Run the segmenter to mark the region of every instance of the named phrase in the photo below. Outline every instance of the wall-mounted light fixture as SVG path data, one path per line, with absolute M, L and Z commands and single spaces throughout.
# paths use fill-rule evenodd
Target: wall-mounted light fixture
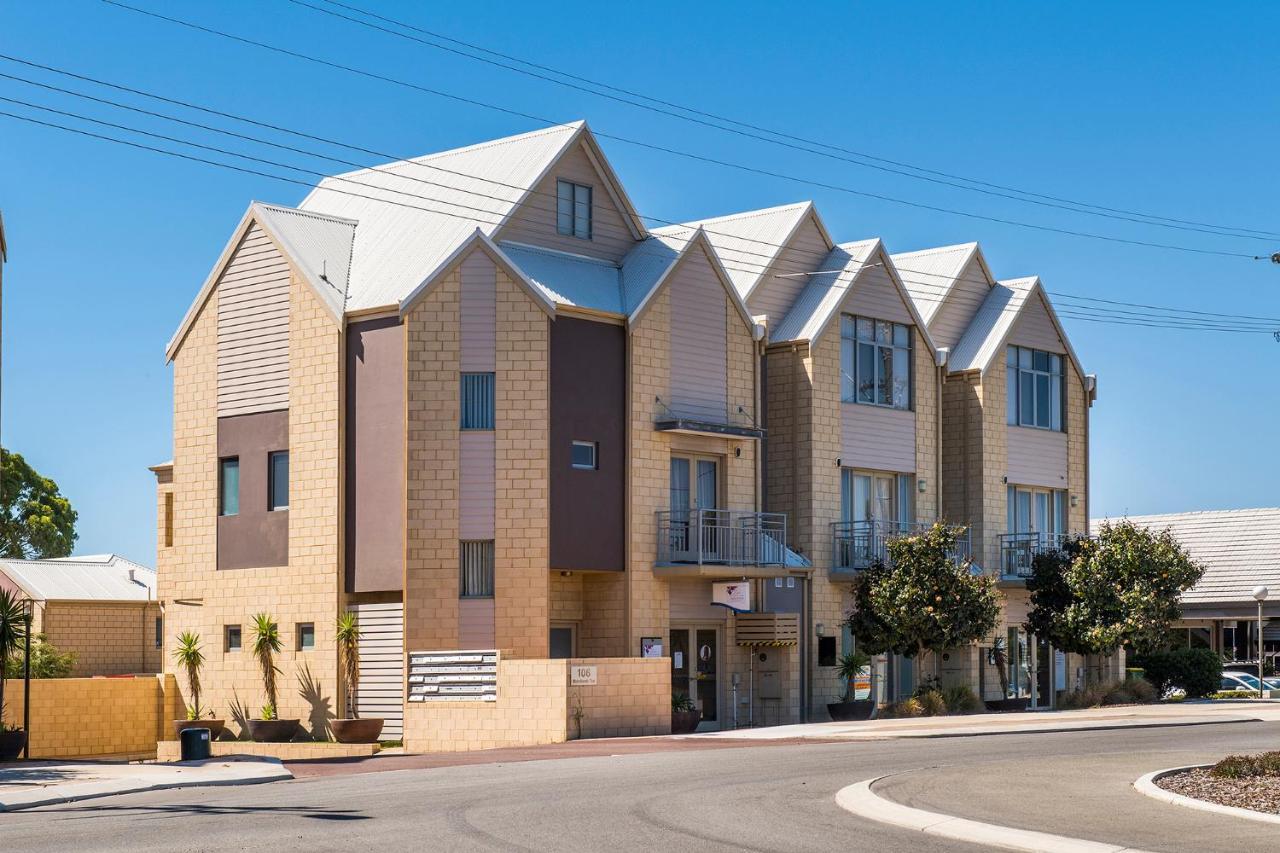
M 735 458 L 740 458 L 742 454 L 742 450 L 741 447 L 735 447 L 734 454 Z
M 1006 476 L 1002 476 L 1001 480 L 1002 484 L 1008 484 L 1008 477 Z
M 842 459 L 840 458 L 836 458 L 835 463 L 836 467 L 842 467 Z
M 1073 509 L 1078 506 L 1078 496 L 1073 493 L 1070 497 L 1070 505 Z
M 825 625 L 820 622 L 815 625 L 816 634 L 819 638 L 825 636 Z
M 923 493 L 927 492 L 927 479 L 918 479 L 917 486 L 918 492 Z

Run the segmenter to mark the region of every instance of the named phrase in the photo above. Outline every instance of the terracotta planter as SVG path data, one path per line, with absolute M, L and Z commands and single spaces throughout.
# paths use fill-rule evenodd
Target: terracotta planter
M 702 714 L 700 710 L 695 709 L 688 711 L 672 711 L 672 734 L 686 734 L 694 732 L 702 718 Z
M 175 739 L 180 739 L 180 734 L 183 729 L 192 728 L 204 728 L 210 730 L 210 741 L 217 741 L 225 726 L 225 720 L 219 719 L 201 719 L 199 720 L 176 720 L 172 722 Z
M 27 736 L 25 730 L 12 730 L 0 732 L 0 761 L 6 761 L 15 760 L 21 752 L 27 740 Z
M 875 706 L 874 702 L 870 699 L 864 700 L 853 700 L 827 704 L 828 711 L 833 721 L 841 722 L 848 721 L 860 721 L 869 719 Z
M 256 742 L 275 743 L 289 742 L 297 734 L 300 720 L 296 719 L 270 720 L 255 720 L 248 720 L 248 725 L 251 739 Z
M 383 727 L 384 720 L 380 718 L 361 718 L 357 719 L 335 719 L 330 721 L 330 727 L 335 740 L 340 743 L 376 743 Z
M 1013 712 L 1026 711 L 1029 704 L 1029 698 L 1009 698 L 1000 700 L 988 701 L 984 703 L 988 710 L 996 712 Z

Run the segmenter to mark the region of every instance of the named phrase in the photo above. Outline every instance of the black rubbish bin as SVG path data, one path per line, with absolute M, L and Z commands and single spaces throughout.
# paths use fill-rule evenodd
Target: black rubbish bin
M 210 758 L 211 753 L 209 728 L 191 727 L 182 729 L 180 733 L 181 755 L 181 761 L 187 761 L 202 760 Z

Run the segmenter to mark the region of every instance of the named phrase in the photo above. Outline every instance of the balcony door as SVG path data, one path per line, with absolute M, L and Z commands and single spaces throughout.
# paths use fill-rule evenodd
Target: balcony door
M 905 524 L 911 522 L 911 492 L 912 478 L 908 475 L 842 469 L 841 529 L 837 534 L 837 564 L 858 567 L 865 566 L 878 557 L 883 558 L 885 538 L 905 528 Z
M 1061 491 L 1014 486 L 1008 488 L 1009 495 L 1008 518 L 1008 532 L 1015 534 L 1036 534 L 1046 545 L 1055 537 L 1065 532 L 1065 493 Z
M 719 534 L 715 511 L 719 507 L 720 461 L 715 457 L 694 455 L 671 456 L 670 472 L 671 545 L 674 559 L 682 561 L 691 559 L 712 560 L 719 549 Z

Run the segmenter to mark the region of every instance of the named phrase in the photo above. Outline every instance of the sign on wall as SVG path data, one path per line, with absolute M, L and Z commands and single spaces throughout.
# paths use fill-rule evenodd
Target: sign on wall
M 570 681 L 572 686 L 592 686 L 597 684 L 597 666 L 591 665 L 572 665 L 570 668 Z
M 659 658 L 663 656 L 664 647 L 660 637 L 641 637 L 641 658 Z
M 408 702 L 439 701 L 497 701 L 497 674 L 498 654 L 496 650 L 409 653 Z
M 748 612 L 751 608 L 750 583 L 745 581 L 735 581 L 713 582 L 712 587 L 712 605 L 725 607 L 736 612 Z

